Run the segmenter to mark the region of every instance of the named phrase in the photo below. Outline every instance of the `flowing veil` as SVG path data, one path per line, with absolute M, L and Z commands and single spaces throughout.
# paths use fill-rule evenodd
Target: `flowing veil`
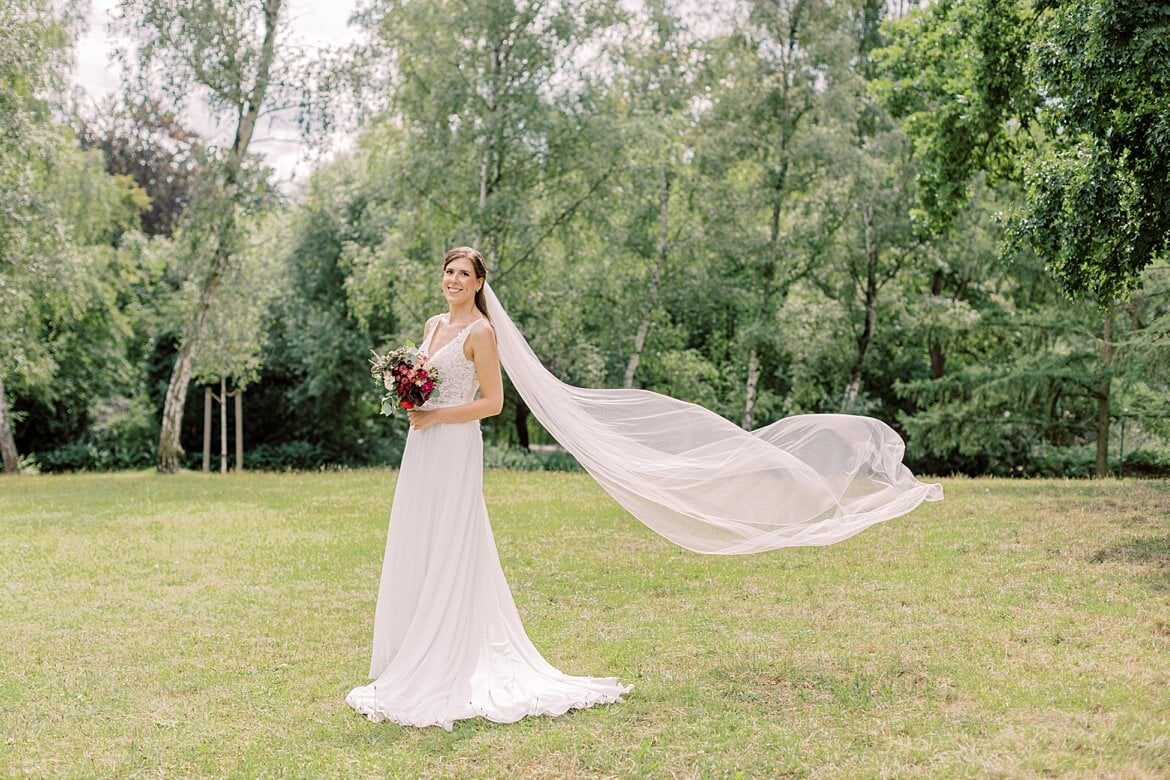
M 615 500 L 654 531 L 688 550 L 712 554 L 742 554 L 793 546 L 825 545 L 840 541 L 876 523 L 906 514 L 924 501 L 942 500 L 941 485 L 920 483 L 903 463 L 904 445 L 897 433 L 877 419 L 853 415 L 825 414 L 793 416 L 749 432 L 707 409 L 650 391 L 638 389 L 584 389 L 562 383 L 543 366 L 486 282 L 484 291 L 504 370 L 536 418 Z

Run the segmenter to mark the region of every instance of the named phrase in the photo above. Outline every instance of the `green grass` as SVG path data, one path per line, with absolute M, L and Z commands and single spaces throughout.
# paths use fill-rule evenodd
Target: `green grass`
M 372 618 L 394 472 L 369 471 L 321 474 L 158 477 L 152 474 L 54 476 L 0 480 L 0 774 L 42 776 L 732 776 L 761 777 L 1164 776 L 1170 769 L 1170 483 L 950 480 L 946 499 L 836 545 L 733 558 L 702 557 L 671 546 L 626 515 L 585 475 L 488 472 L 486 491 L 502 561 L 531 637 L 553 664 L 575 674 L 615 675 L 636 686 L 626 703 L 508 725 L 465 720 L 451 732 L 367 723 L 344 704 L 346 691 L 365 682 Z

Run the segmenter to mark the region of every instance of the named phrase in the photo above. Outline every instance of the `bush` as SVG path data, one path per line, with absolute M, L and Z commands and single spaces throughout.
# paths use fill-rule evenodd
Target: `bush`
M 120 446 L 118 442 L 112 442 L 97 433 L 90 433 L 75 442 L 35 455 L 36 462 L 41 472 L 47 473 L 75 471 L 102 471 L 146 468 L 154 463 L 154 446 L 148 449 L 128 448 Z
M 1161 453 L 1150 450 L 1136 450 L 1125 455 L 1122 470 L 1123 475 L 1129 477 L 1158 478 L 1165 478 L 1170 477 L 1170 454 Z
M 1059 447 L 1044 446 L 1034 450 L 1031 457 L 1017 469 L 1018 473 L 995 473 L 996 476 L 1056 477 L 1089 478 L 1095 473 L 1096 458 L 1095 447 L 1090 446 L 1074 447 Z
M 100 471 L 147 468 L 154 463 L 159 431 L 153 410 L 147 398 L 133 399 L 118 397 L 102 401 L 94 412 L 94 422 L 90 430 L 74 441 L 48 451 L 35 454 L 37 464 L 42 472 L 85 471 Z
M 484 448 L 484 468 L 492 468 L 525 471 L 549 471 L 562 472 L 581 471 L 581 466 L 571 454 L 562 450 L 528 450 L 517 447 L 502 447 L 489 445 Z
M 244 452 L 244 465 L 247 470 L 270 471 L 315 470 L 341 465 L 333 453 L 318 443 L 301 440 L 294 440 L 280 443 L 260 445 Z M 211 469 L 218 469 L 218 454 L 213 453 Z M 234 461 L 229 460 L 229 467 L 234 466 Z
M 1031 457 L 1011 471 L 992 471 L 998 476 L 1087 478 L 1094 475 L 1096 464 L 1096 447 L 1091 446 L 1057 448 L 1049 446 L 1035 449 Z M 1119 469 L 1115 452 L 1110 453 L 1109 471 L 1114 475 L 1123 475 L 1127 477 L 1152 478 L 1170 477 L 1170 455 L 1150 450 L 1136 450 L 1125 454 L 1123 466 Z
M 110 468 L 108 455 L 91 442 L 79 441 L 45 452 L 36 454 L 36 460 L 41 472 L 46 473 L 95 470 L 105 470 Z

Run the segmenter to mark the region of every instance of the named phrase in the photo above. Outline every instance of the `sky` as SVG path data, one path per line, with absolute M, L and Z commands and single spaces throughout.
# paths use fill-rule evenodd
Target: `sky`
M 87 30 L 75 48 L 75 82 L 95 105 L 106 96 L 122 92 L 120 67 L 111 59 L 117 42 L 109 32 L 109 23 L 119 0 L 90 0 Z M 260 122 L 250 148 L 263 156 L 276 172 L 276 183 L 286 193 L 292 195 L 306 182 L 312 170 L 333 154 L 346 148 L 352 140 L 353 134 L 338 134 L 333 140 L 332 148 L 311 157 L 296 128 L 286 118 L 273 124 Z M 341 46 L 358 38 L 358 31 L 347 24 L 359 0 L 284 0 L 291 24 L 291 36 L 311 47 Z M 730 11 L 712 12 L 713 0 L 684 0 L 677 8 L 695 31 L 703 35 L 724 24 L 722 20 Z M 182 117 L 185 126 L 218 143 L 228 143 L 235 128 L 232 122 L 217 126 L 210 111 L 193 104 Z M 637 8 L 638 0 L 622 0 L 625 7 Z
M 111 59 L 116 43 L 108 29 L 111 14 L 118 0 L 90 0 L 87 31 L 75 48 L 74 81 L 95 104 L 107 95 L 120 93 L 122 88 L 120 67 Z M 346 25 L 357 0 L 286 0 L 292 26 L 292 34 L 309 45 L 322 47 L 344 44 L 356 38 L 356 31 Z M 251 147 L 275 169 L 279 185 L 286 191 L 294 190 L 306 179 L 314 163 L 306 158 L 306 152 L 294 126 L 260 124 Z M 212 140 L 226 142 L 235 127 L 216 126 L 208 110 L 194 105 L 184 116 L 184 124 Z

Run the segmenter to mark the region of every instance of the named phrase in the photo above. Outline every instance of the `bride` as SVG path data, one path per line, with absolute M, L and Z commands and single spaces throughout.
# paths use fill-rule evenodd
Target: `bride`
M 748 432 L 706 409 L 646 390 L 577 388 L 560 382 L 543 367 L 486 283 L 486 269 L 479 251 L 463 246 L 446 253 L 442 287 L 450 311 L 427 321 L 422 349 L 439 371 L 443 384 L 423 407 L 409 413 L 411 425 L 393 503 L 375 618 L 370 684 L 351 690 L 346 702 L 369 719 L 450 729 L 455 720 L 479 716 L 502 723 L 620 700 L 631 688 L 613 679 L 565 675 L 545 661 L 526 636 L 498 560 L 482 494 L 482 442 L 477 420 L 500 413 L 503 397 L 500 364 L 536 418 L 615 500 L 657 533 L 692 551 L 713 554 L 741 554 L 795 546 L 832 544 L 943 496 L 940 485 L 922 483 L 903 465 L 904 445 L 894 430 L 874 418 L 835 414 L 797 415 Z
M 484 300 L 485 266 L 479 251 L 465 247 L 452 250 L 445 256 L 442 287 L 450 312 L 429 319 L 421 348 L 438 370 L 441 384 L 423 408 L 409 412 L 410 427 L 391 511 L 388 537 L 375 615 L 370 684 L 351 691 L 346 701 L 367 719 L 413 726 L 439 725 L 450 731 L 454 720 L 480 716 L 496 722 L 513 722 L 529 715 L 561 715 L 570 709 L 617 701 L 631 688 L 614 679 L 565 675 L 544 660 L 526 635 L 499 562 L 482 493 L 483 447 L 478 420 L 501 412 L 503 388 L 495 335 Z

